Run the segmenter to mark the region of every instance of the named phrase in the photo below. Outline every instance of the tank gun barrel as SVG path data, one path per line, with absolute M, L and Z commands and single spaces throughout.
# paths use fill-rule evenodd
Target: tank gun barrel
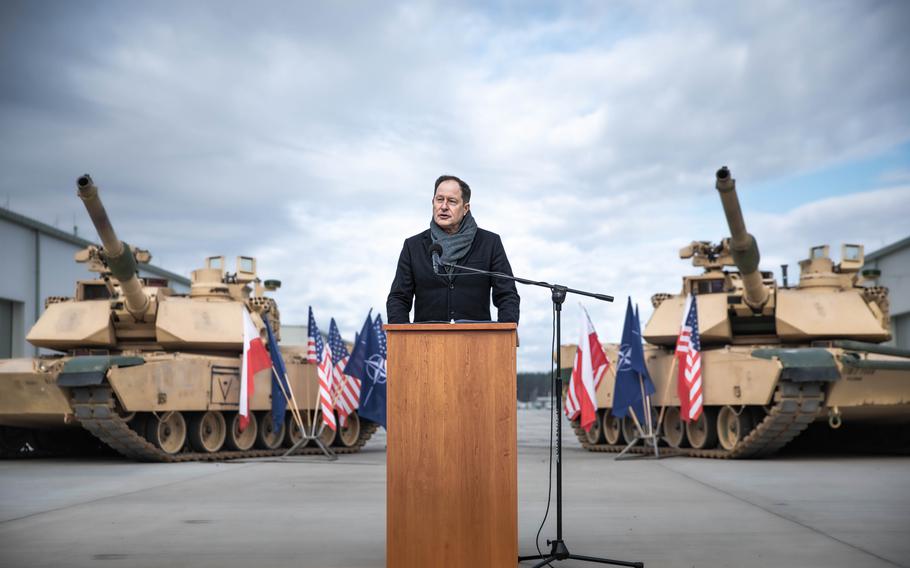
M 734 181 L 728 168 L 725 166 L 716 172 L 716 188 L 719 193 L 731 234 L 730 248 L 733 259 L 740 271 L 745 289 L 745 295 L 744 299 L 747 305 L 756 310 L 761 308 L 767 302 L 769 295 L 768 288 L 764 285 L 759 269 L 760 255 L 757 243 L 754 237 L 747 232 Z
M 98 194 L 98 189 L 89 175 L 85 174 L 77 179 L 77 186 L 78 194 L 82 201 L 102 242 L 107 262 L 112 274 L 120 282 L 127 309 L 130 313 L 139 318 L 146 312 L 149 306 L 149 301 L 138 278 L 136 261 L 131 249 L 117 237 L 109 218 Z

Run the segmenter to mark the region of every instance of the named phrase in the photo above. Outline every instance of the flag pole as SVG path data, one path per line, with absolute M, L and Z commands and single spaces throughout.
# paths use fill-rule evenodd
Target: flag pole
M 316 409 L 314 409 L 313 422 L 313 433 L 308 433 L 304 425 L 301 423 L 301 439 L 294 444 L 284 453 L 282 457 L 287 457 L 297 450 L 301 446 L 310 441 L 314 441 L 326 457 L 331 461 L 338 460 L 337 456 L 332 450 L 325 446 L 318 437 L 322 432 L 321 427 L 318 433 L 316 433 L 315 420 Z M 288 381 L 288 386 L 290 390 L 290 384 Z M 307 391 L 309 395 L 309 387 Z M 324 421 L 322 425 L 324 428 Z M 301 422 L 303 421 L 298 417 Z M 296 406 L 296 402 L 293 404 Z
M 284 387 L 280 378 L 281 376 L 273 364 L 272 366 L 272 370 L 275 376 L 279 378 L 278 382 L 279 388 L 286 401 L 291 407 L 291 415 L 301 429 L 303 425 L 298 413 L 296 412 L 297 410 L 296 401 L 293 400 L 293 390 L 290 396 Z M 288 380 L 287 374 L 285 374 L 283 379 L 287 382 L 288 390 L 292 389 Z
M 641 373 L 638 373 L 640 386 L 642 394 L 643 412 L 644 413 L 648 428 L 645 437 L 645 441 L 650 441 L 654 449 L 654 453 L 655 457 L 659 458 L 659 454 L 656 436 L 654 428 L 651 404 L 651 396 L 644 387 L 644 379 Z
M 625 458 L 630 449 L 640 441 L 645 448 L 648 444 L 648 441 L 653 448 L 655 457 L 659 458 L 659 452 L 657 444 L 657 439 L 653 427 L 653 422 L 651 414 L 651 397 L 644 387 L 644 381 L 641 373 L 637 373 L 642 397 L 643 413 L 642 421 L 638 419 L 635 409 L 631 406 L 629 408 L 629 414 L 635 424 L 638 434 L 634 439 L 629 442 L 626 446 L 614 459 L 619 460 Z M 642 423 L 647 418 L 647 430 L 642 425 Z
M 273 335 L 267 317 L 268 309 L 261 314 L 264 326 L 269 336 L 269 351 L 272 362 L 271 368 L 274 377 L 276 377 L 281 391 L 286 401 L 292 408 L 291 414 L 303 432 L 303 426 L 302 419 L 299 414 L 299 410 L 286 370 L 283 376 L 284 381 L 287 385 L 287 389 L 290 393 L 290 398 L 282 383 L 282 375 L 278 373 L 274 363 L 274 356 L 281 358 L 284 363 L 280 349 Z M 272 353 L 273 345 L 278 352 Z
M 315 420 L 318 411 L 319 401 L 316 399 L 313 410 L 313 415 L 311 420 L 312 428 L 311 432 L 307 431 L 305 424 L 301 424 L 301 439 L 294 444 L 284 453 L 282 457 L 287 457 L 309 441 L 314 441 L 326 457 L 331 461 L 337 460 L 338 458 L 334 451 L 325 446 L 319 438 L 322 432 L 321 427 L 317 434 Z M 306 391 L 308 399 L 310 394 L 310 380 L 306 387 Z M 290 383 L 288 380 L 288 388 L 291 389 Z M 324 427 L 324 421 L 320 421 L 322 426 Z M 293 406 L 297 406 L 295 401 Z M 298 417 L 302 423 L 302 418 Z
M 643 402 L 646 406 L 648 419 L 648 434 L 647 438 L 651 441 L 654 451 L 655 458 L 659 458 L 658 442 L 652 419 L 651 406 L 651 397 L 650 393 L 646 393 Z
M 637 430 L 644 436 L 644 430 L 636 414 L 634 409 L 630 407 L 629 409 L 630 415 L 635 425 Z
M 294 413 L 295 418 L 301 433 L 302 438 L 306 438 L 306 431 L 305 424 L 300 413 L 299 404 L 298 404 L 292 387 L 289 380 L 287 379 L 287 375 L 285 375 L 291 399 L 291 402 Z
M 321 442 L 316 436 L 308 436 L 306 430 L 299 412 L 299 409 L 289 379 L 287 382 L 290 393 L 293 400 L 293 406 L 296 412 L 296 416 L 301 432 L 301 439 L 290 448 L 284 455 L 284 457 L 289 455 L 305 442 L 310 440 L 314 440 L 326 456 L 331 460 L 337 459 L 337 456 L 323 444 Z
M 293 410 L 302 434 L 304 430 L 304 426 L 302 418 L 300 414 L 299 407 L 293 389 L 289 380 L 289 377 L 285 373 L 285 380 L 287 384 L 290 395 Z
M 307 409 L 307 414 L 310 419 L 310 426 L 313 432 L 308 432 L 305 427 L 303 431 L 304 437 L 308 438 L 315 434 L 315 422 L 316 414 L 318 407 L 318 400 L 314 400 L 314 404 L 312 409 Z M 312 381 L 307 381 L 306 386 L 306 392 L 307 402 L 311 401 L 311 385 Z M 310 411 L 312 411 L 312 416 L 310 416 Z

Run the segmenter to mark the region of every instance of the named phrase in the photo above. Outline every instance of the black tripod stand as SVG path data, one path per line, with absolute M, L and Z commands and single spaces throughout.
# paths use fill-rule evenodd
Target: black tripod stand
M 556 405 L 556 480 L 557 492 L 556 539 L 546 541 L 551 546 L 550 553 L 546 555 L 541 554 L 518 557 L 518 562 L 529 560 L 542 560 L 531 568 L 540 568 L 554 561 L 572 559 L 595 563 L 608 564 L 638 568 L 643 568 L 643 563 L 577 555 L 570 553 L 563 539 L 562 528 L 562 462 L 561 439 L 562 389 L 560 343 L 561 345 L 561 309 L 568 293 L 582 295 L 609 302 L 614 301 L 612 296 L 587 292 L 545 282 L 528 280 L 501 273 L 485 271 L 439 261 L 444 266 L 465 271 L 470 274 L 482 274 L 514 281 L 519 283 L 547 288 L 551 290 L 553 307 L 556 317 L 556 375 L 555 379 Z M 454 273 L 451 275 L 461 275 L 465 273 Z

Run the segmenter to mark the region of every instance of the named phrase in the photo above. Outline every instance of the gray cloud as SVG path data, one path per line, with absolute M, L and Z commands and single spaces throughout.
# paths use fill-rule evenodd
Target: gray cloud
M 720 238 L 725 232 L 712 188 L 713 170 L 724 162 L 733 168 L 744 192 L 765 181 L 876 155 L 910 139 L 910 76 L 904 69 L 910 8 L 903 2 L 762 3 L 731 7 L 726 3 L 668 2 L 653 10 L 638 3 L 582 3 L 569 6 L 406 3 L 217 3 L 27 3 L 0 5 L 0 203 L 8 196 L 13 209 L 67 227 L 75 214 L 84 234 L 90 228 L 71 187 L 82 171 L 94 173 L 122 237 L 153 249 L 158 263 L 185 274 L 209 254 L 257 254 L 264 275 L 285 281 L 279 296 L 285 320 L 303 324 L 307 305 L 313 304 L 321 320 L 334 315 L 348 335 L 358 327 L 368 307 L 382 308 L 402 240 L 427 226 L 432 180 L 443 171 L 462 174 L 475 187 L 474 209 L 481 225 L 502 234 L 516 273 L 639 299 L 645 317 L 654 291 L 675 291 L 687 267 L 675 254 L 693 238 Z M 878 242 L 904 236 L 895 207 L 862 207 L 905 197 L 899 170 L 881 176 L 885 187 L 857 187 L 851 197 L 748 218 L 767 260 L 795 262 L 816 239 Z M 549 295 L 523 288 L 522 367 L 546 367 Z M 588 306 L 603 336 L 618 338 L 623 306 Z M 578 304 L 567 305 L 566 320 L 574 323 Z

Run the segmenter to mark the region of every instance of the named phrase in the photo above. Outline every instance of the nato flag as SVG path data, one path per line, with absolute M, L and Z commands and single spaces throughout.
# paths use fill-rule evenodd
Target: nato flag
M 641 423 L 646 415 L 643 405 L 643 389 L 646 394 L 654 394 L 655 388 L 644 361 L 641 332 L 637 316 L 632 307 L 630 297 L 628 302 L 619 355 L 614 390 L 612 413 L 618 417 L 625 417 L 631 408 Z
M 273 370 L 272 374 L 271 395 L 271 413 L 274 431 L 280 432 L 282 423 L 284 420 L 287 407 L 287 401 L 284 393 L 290 394 L 288 384 L 286 380 L 286 369 L 279 348 L 269 324 L 267 315 L 263 314 L 263 320 L 268 337 L 268 349 L 272 363 Z
M 386 360 L 382 354 L 381 341 L 372 317 L 368 314 L 348 363 L 345 368 L 344 373 L 357 378 L 361 380 L 361 392 L 358 413 L 361 418 L 366 419 L 386 427 Z

